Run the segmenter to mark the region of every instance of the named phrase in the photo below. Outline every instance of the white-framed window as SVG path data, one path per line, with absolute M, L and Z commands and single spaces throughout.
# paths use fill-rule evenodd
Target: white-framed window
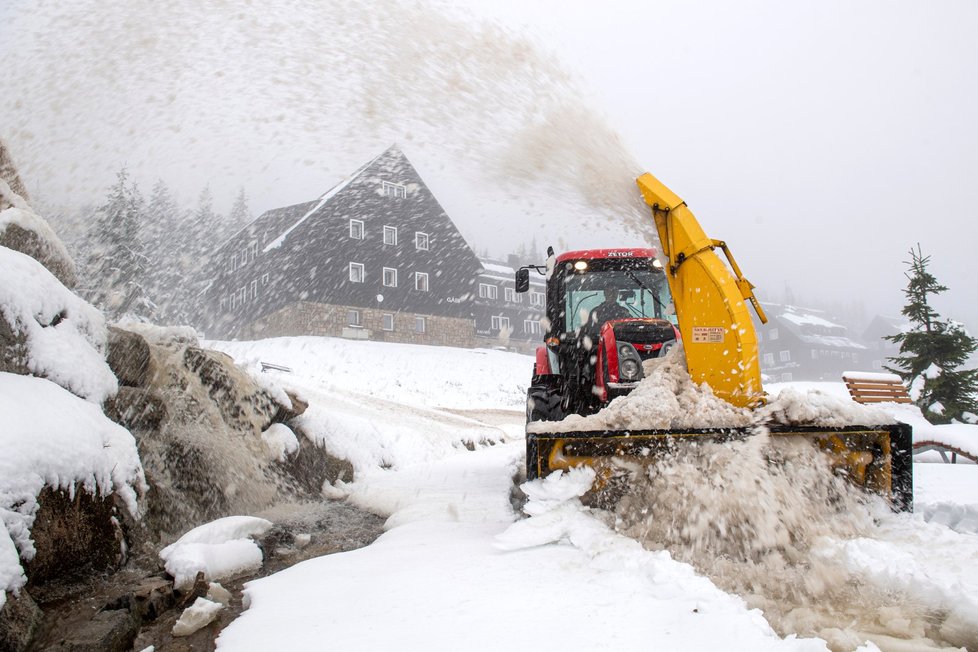
M 387 331 L 394 331 L 394 315 L 391 313 L 384 313 L 382 316 L 382 330 Z
M 406 186 L 386 181 L 382 181 L 382 188 L 385 196 L 395 198 L 406 198 Z
M 791 360 L 790 350 L 783 350 L 779 352 L 779 358 L 781 362 L 787 362 Z
M 504 290 L 504 295 L 505 301 L 510 302 L 520 303 L 522 301 L 522 297 L 517 293 L 516 294 L 515 288 L 507 287 Z
M 397 287 L 397 271 L 395 268 L 383 267 L 383 285 L 387 287 Z
M 541 330 L 539 321 L 535 320 L 524 320 L 524 332 L 527 334 L 531 334 L 535 335 L 540 334 Z
M 498 286 L 493 284 L 479 283 L 479 297 L 482 298 L 493 299 L 497 299 L 498 295 Z
M 351 219 L 349 222 L 349 232 L 350 238 L 355 239 L 364 239 L 364 225 L 363 221 L 359 220 Z
M 397 245 L 397 228 L 392 226 L 383 226 L 383 241 L 385 245 Z
M 269 280 L 269 273 L 266 273 L 262 275 L 261 280 L 262 285 L 264 285 L 268 284 Z
M 781 381 L 784 382 L 790 382 L 793 380 L 793 376 L 791 372 L 781 373 Z
M 544 305 L 544 293 L 531 291 L 529 294 L 530 301 L 530 305 L 539 306 Z
M 772 328 L 769 332 L 769 339 L 773 341 L 773 340 L 777 340 L 779 337 L 779 332 L 777 328 Z
M 230 271 L 232 272 L 236 271 L 236 270 L 238 266 L 238 259 L 237 254 L 231 256 L 230 261 Z
M 231 293 L 228 297 L 227 301 L 230 306 L 231 310 L 237 309 L 236 295 L 235 293 Z
M 415 333 L 426 333 L 426 317 L 415 317 Z
M 494 330 L 509 330 L 510 326 L 510 321 L 508 317 L 504 316 L 491 316 L 491 328 Z
M 220 311 L 224 312 L 225 311 L 227 310 L 228 306 L 228 298 L 223 296 L 220 300 Z
M 245 305 L 247 298 L 247 287 L 242 287 L 237 291 L 238 299 L 238 305 Z
M 429 249 L 429 237 L 427 233 L 419 232 L 415 232 L 415 244 L 417 250 L 425 250 L 425 251 Z
M 763 357 L 764 364 L 768 366 L 773 366 L 775 361 L 773 353 L 765 353 Z
M 250 287 L 251 299 L 257 299 L 258 293 L 258 280 L 256 279 L 251 282 Z
M 415 290 L 427 292 L 429 289 L 428 273 L 416 272 L 415 275 Z
M 351 282 L 360 283 L 364 282 L 365 273 L 363 264 L 350 262 L 349 265 L 349 279 Z
M 258 254 L 258 242 L 253 242 L 248 246 L 247 253 L 249 262 L 253 261 L 257 258 Z
M 361 314 L 359 310 L 347 310 L 347 320 L 348 326 L 353 327 L 361 327 Z

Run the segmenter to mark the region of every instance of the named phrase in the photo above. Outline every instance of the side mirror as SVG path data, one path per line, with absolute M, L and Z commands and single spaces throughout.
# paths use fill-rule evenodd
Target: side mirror
M 518 293 L 524 293 L 528 291 L 529 287 L 529 268 L 521 268 L 517 270 L 515 280 L 515 291 Z

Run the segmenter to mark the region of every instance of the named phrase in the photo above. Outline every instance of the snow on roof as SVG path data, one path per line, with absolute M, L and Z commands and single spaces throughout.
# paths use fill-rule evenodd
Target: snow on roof
M 868 349 L 865 345 L 859 343 L 847 337 L 841 336 L 810 334 L 802 333 L 799 336 L 801 340 L 807 344 L 829 347 L 839 348 Z
M 21 253 L 0 246 L 0 312 L 15 334 L 25 338 L 27 366 L 33 374 L 52 380 L 75 394 L 95 403 L 101 403 L 117 390 L 117 380 L 105 361 L 104 352 L 107 347 L 107 331 L 103 314 L 73 293 L 36 260 Z
M 314 207 L 307 212 L 280 235 L 263 248 L 263 253 L 266 253 L 273 249 L 280 247 L 289 234 L 297 228 L 311 216 L 318 212 L 326 203 L 350 184 L 350 183 L 361 175 L 365 169 L 387 153 L 391 148 L 388 149 L 364 164 L 351 175 L 333 187 L 322 195 Z
M 512 278 L 515 274 L 515 270 L 511 267 L 507 265 L 487 261 L 480 259 L 480 263 L 485 271 L 490 273 L 505 274 Z
M 844 328 L 844 327 L 812 314 L 808 314 L 795 312 L 789 307 L 786 311 L 781 314 L 782 318 L 787 320 L 800 326 L 814 326 L 830 328 Z

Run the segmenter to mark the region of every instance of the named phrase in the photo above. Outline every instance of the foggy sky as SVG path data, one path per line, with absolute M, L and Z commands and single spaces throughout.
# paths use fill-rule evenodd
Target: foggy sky
M 403 23 L 383 21 L 395 3 L 299 3 L 211 3 L 203 19 L 180 23 L 192 2 L 89 3 L 94 18 L 52 2 L 0 7 L 0 56 L 9 66 L 0 111 L 0 128 L 31 189 L 53 202 L 97 201 L 121 164 L 129 165 L 146 190 L 161 176 L 189 203 L 207 182 L 225 211 L 239 185 L 245 185 L 255 212 L 316 197 L 393 142 L 400 143 L 472 245 L 502 254 L 532 237 L 560 248 L 644 243 L 634 219 L 588 219 L 574 193 L 614 186 L 615 197 L 630 191 L 633 175 L 649 169 L 688 202 L 710 236 L 726 240 L 763 301 L 791 290 L 799 301 L 861 301 L 868 315 L 899 313 L 907 250 L 917 242 L 934 257 L 933 272 L 951 289 L 936 307 L 978 329 L 975 246 L 977 212 L 969 196 L 978 167 L 978 6 L 971 2 L 665 3 L 659 2 L 471 1 L 451 11 L 496 19 L 539 44 L 532 54 L 520 34 L 510 42 L 496 33 L 464 33 L 432 17 L 403 11 Z M 536 178 L 531 189 L 500 182 L 500 172 Z M 450 45 L 464 41 L 455 63 Z M 635 209 L 622 200 L 622 215 Z
M 978 266 L 974 252 L 978 226 L 978 209 L 972 195 L 978 168 L 978 4 L 971 2 L 794 2 L 600 3 L 566 12 L 559 1 L 545 0 L 533 3 L 502 2 L 505 20 L 532 26 L 583 76 L 638 160 L 686 200 L 711 236 L 727 240 L 747 276 L 760 287 L 759 294 L 782 293 L 786 282 L 798 298 L 863 297 L 869 312 L 899 313 L 907 250 L 917 242 L 933 259 L 932 270 L 951 290 L 935 302 L 939 309 L 978 328 Z

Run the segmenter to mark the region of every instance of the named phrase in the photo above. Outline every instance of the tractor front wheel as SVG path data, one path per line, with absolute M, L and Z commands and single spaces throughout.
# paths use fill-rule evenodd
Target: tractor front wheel
M 561 396 L 559 392 L 559 376 L 535 376 L 533 382 L 527 391 L 527 403 L 526 407 L 527 423 L 538 421 L 559 421 L 565 417 L 561 405 Z

